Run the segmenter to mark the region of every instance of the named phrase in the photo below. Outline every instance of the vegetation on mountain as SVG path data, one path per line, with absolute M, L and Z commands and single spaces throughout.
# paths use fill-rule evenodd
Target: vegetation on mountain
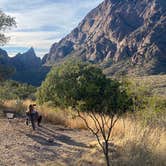
M 0 63 L 0 81 L 6 80 L 6 79 L 11 77 L 15 71 L 15 69 L 10 66 L 5 65 L 1 65 Z
M 142 122 L 142 124 L 147 126 L 147 125 L 155 127 L 159 127 L 157 126 L 164 127 L 166 124 L 166 79 L 166 75 L 157 75 L 159 76 L 155 76 L 135 77 L 130 77 L 123 79 L 123 83 L 127 89 L 127 91 L 132 98 L 133 102 L 134 109 L 137 115 Z

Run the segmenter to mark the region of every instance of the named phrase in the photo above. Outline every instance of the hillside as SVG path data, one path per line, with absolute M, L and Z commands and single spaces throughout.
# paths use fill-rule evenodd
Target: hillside
M 145 86 L 149 87 L 149 91 L 150 91 L 152 95 L 156 95 L 162 97 L 162 96 L 166 98 L 166 75 L 156 75 L 152 76 L 150 76 L 136 77 L 131 79 L 133 80 L 139 84 L 140 85 L 147 85 Z
M 153 74 L 166 73 L 166 51 L 165 47 L 166 41 L 166 16 L 165 12 L 166 8 L 166 0 L 140 0 L 142 1 L 134 0 L 106 0 L 90 12 L 79 24 L 73 31 L 57 43 L 55 43 L 51 46 L 50 51 L 43 59 L 43 63 L 52 64 L 56 63 L 69 57 L 76 57 L 88 61 L 99 64 L 107 71 L 106 75 L 121 74 L 131 74 L 142 75 Z

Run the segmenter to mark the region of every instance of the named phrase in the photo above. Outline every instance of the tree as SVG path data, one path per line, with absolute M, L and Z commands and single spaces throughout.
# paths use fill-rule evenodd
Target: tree
M 121 115 L 130 110 L 132 104 L 132 100 L 127 94 L 125 90 L 118 81 L 112 80 L 106 77 L 99 68 L 96 68 L 95 66 L 84 63 L 74 61 L 70 61 L 52 69 L 45 81 L 39 89 L 37 94 L 38 98 L 41 103 L 49 101 L 53 101 L 55 105 L 63 107 L 72 107 L 76 111 L 78 115 L 85 123 L 87 127 L 95 136 L 104 153 L 107 165 L 108 166 L 110 165 L 109 156 L 109 142 L 112 130 Z M 85 118 L 84 113 L 93 121 L 95 127 L 88 123 L 87 119 Z
M 14 18 L 7 15 L 1 11 L 0 12 L 0 45 L 3 45 L 8 41 L 9 37 L 6 37 L 4 33 L 6 30 L 11 28 L 11 27 L 16 25 L 15 19 Z
M 4 33 L 5 31 L 6 30 L 11 28 L 11 27 L 16 25 L 16 23 L 14 18 L 7 15 L 1 11 L 0 12 L 0 45 L 4 45 L 9 39 L 9 37 L 6 37 Z M 14 69 L 6 65 L 0 63 L 0 81 L 4 80 L 6 78 L 11 75 L 14 71 Z

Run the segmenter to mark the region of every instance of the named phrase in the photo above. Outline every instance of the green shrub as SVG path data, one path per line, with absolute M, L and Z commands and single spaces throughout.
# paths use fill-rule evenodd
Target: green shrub
M 26 98 L 34 99 L 34 95 L 36 91 L 36 88 L 30 85 L 26 84 L 22 84 L 15 81 L 9 80 L 7 81 L 1 82 L 0 85 L 0 99 L 3 100 L 20 99 L 28 99 Z

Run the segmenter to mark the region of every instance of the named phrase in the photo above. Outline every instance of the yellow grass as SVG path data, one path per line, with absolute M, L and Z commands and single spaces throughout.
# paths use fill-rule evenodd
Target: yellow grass
M 156 166 L 161 166 L 165 164 L 165 160 L 166 156 L 165 154 L 166 150 L 166 129 L 162 127 L 154 128 L 151 126 L 144 127 L 138 119 L 130 116 L 128 116 L 119 120 L 112 131 L 111 140 L 115 145 L 115 149 L 111 145 L 111 151 L 110 155 L 112 159 L 111 158 L 111 162 L 116 166 L 121 166 L 125 165 L 134 166 L 132 165 L 139 166 L 149 165 Z M 48 121 L 58 124 L 59 123 L 67 126 L 73 128 L 86 129 L 86 125 L 84 123 L 80 118 L 76 118 L 74 112 L 71 110 L 64 110 L 49 108 L 47 106 L 43 106 L 39 108 L 41 112 Z M 104 160 L 101 149 L 98 152 L 99 147 L 96 142 L 90 143 L 89 144 L 92 148 L 88 153 L 83 155 L 75 165 L 87 165 L 85 164 L 90 163 L 95 166 L 104 164 Z M 94 127 L 93 121 L 85 115 L 85 117 L 90 125 Z M 98 159 L 96 162 L 96 155 Z
M 166 132 L 165 128 L 159 128 L 145 127 L 141 126 L 139 122 L 134 121 L 131 119 L 126 118 L 120 120 L 115 127 L 112 134 L 110 144 L 110 152 L 111 164 L 115 166 L 127 166 L 125 165 L 132 166 L 147 166 L 145 165 L 154 166 L 163 166 L 166 164 L 165 160 L 166 156 Z M 97 141 L 95 142 L 91 142 L 90 145 L 92 148 L 89 152 L 83 155 L 82 156 L 76 164 L 77 165 L 85 165 L 90 162 L 90 165 L 100 166 L 104 165 L 105 161 L 104 162 L 104 157 L 100 148 L 98 145 Z M 97 158 L 99 160 L 94 160 Z
M 139 166 L 149 165 L 156 166 L 161 166 L 165 165 L 166 151 L 166 131 L 165 127 L 161 127 L 155 128 L 151 126 L 144 127 L 139 120 L 128 116 L 119 120 L 115 126 L 112 133 L 111 138 L 111 142 L 114 144 L 111 144 L 111 149 L 110 153 L 111 159 L 111 163 L 116 166 L 124 166 L 122 165 L 134 166 L 132 165 Z M 53 123 L 67 126 L 71 128 L 86 129 L 86 126 L 83 121 L 75 116 L 76 115 L 73 111 L 69 109 L 67 110 L 63 110 L 58 108 L 54 108 L 47 105 L 43 105 L 41 106 L 37 106 L 37 110 L 43 115 L 45 121 Z M 103 165 L 104 161 L 104 157 L 103 157 L 101 149 L 97 145 L 97 141 L 89 144 L 92 147 L 90 151 L 81 157 L 76 165 L 86 165 L 87 163 L 91 163 L 91 165 Z M 3 104 L 8 108 L 12 108 L 16 109 L 16 101 L 7 101 Z M 22 102 L 23 108 L 20 103 L 20 109 L 24 108 L 24 112 L 27 109 L 29 104 L 34 102 L 27 100 Z M 92 120 L 85 115 L 88 122 L 93 128 L 94 126 Z M 98 160 L 96 161 L 96 157 Z

